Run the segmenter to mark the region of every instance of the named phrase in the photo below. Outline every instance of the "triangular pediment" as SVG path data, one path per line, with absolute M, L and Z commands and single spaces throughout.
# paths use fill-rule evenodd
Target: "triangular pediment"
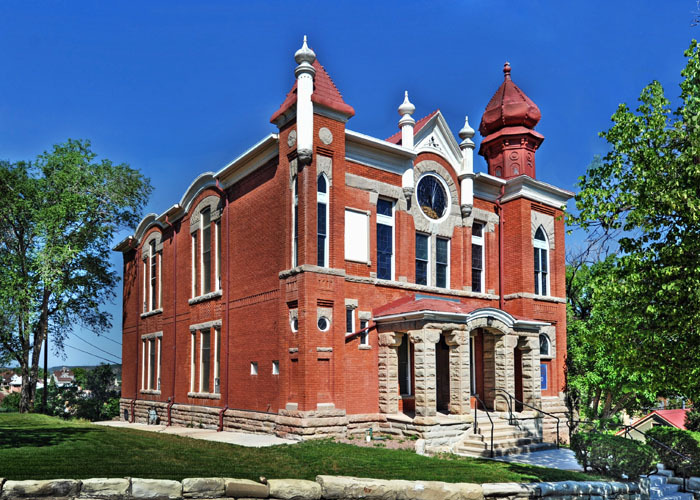
M 414 150 L 416 153 L 429 152 L 440 155 L 447 160 L 456 171 L 460 170 L 462 159 L 462 153 L 456 140 L 445 120 L 441 112 L 438 110 L 423 127 L 418 130 L 414 138 Z

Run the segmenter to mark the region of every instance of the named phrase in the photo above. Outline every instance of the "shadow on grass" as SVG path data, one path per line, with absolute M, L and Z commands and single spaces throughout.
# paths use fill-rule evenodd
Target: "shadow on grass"
M 13 449 L 25 447 L 39 447 L 54 446 L 67 441 L 76 441 L 86 434 L 98 432 L 103 432 L 99 429 L 72 427 L 51 427 L 36 429 L 28 429 L 6 428 L 0 427 L 0 450 L 5 449 Z

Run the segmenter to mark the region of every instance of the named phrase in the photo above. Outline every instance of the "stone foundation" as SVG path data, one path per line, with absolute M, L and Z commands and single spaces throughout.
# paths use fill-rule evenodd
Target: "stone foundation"
M 521 484 L 511 483 L 474 484 L 470 483 L 450 483 L 431 481 L 383 480 L 351 477 L 317 476 L 315 481 L 291 479 L 270 479 L 263 483 L 242 479 L 220 478 L 186 478 L 181 481 L 129 478 L 73 480 L 69 479 L 29 481 L 17 481 L 0 479 L 0 499 L 7 500 L 38 498 L 49 500 L 100 499 L 105 500 L 152 499 L 165 500 L 231 498 L 271 498 L 283 500 L 337 500 L 354 499 L 377 500 L 506 500 L 546 498 L 553 500 L 649 500 L 649 494 L 643 494 L 639 484 L 614 482 L 565 482 Z

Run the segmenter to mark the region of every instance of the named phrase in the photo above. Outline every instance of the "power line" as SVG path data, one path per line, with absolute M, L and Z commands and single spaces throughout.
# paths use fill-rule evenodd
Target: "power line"
M 95 354 L 78 348 L 64 343 L 65 346 L 73 349 L 78 351 L 92 356 L 101 359 L 110 363 L 115 363 L 115 361 L 114 360 L 110 360 L 101 356 Z M 117 364 L 118 364 L 122 363 L 121 362 L 120 360 Z
M 87 341 L 78 335 L 74 333 L 71 334 L 73 335 L 82 341 L 94 348 L 113 357 L 117 358 L 117 356 L 112 354 L 112 353 L 105 350 Z
M 114 340 L 106 336 L 98 335 L 101 339 L 102 338 L 106 339 L 120 346 L 122 345 L 122 343 Z

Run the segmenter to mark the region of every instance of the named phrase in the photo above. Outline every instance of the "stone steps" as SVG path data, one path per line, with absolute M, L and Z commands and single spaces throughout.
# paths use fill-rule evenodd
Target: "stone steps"
M 492 412 L 490 416 L 493 422 L 493 446 L 494 456 L 535 451 L 552 448 L 554 445 L 542 443 L 541 437 L 528 430 L 509 424 L 507 417 Z M 491 422 L 486 414 L 481 413 L 477 418 L 476 435 L 473 428 L 463 435 L 461 440 L 453 446 L 453 450 L 456 454 L 479 457 L 491 457 Z
M 694 500 L 694 494 L 680 491 L 681 485 L 674 482 L 672 484 L 669 480 L 673 479 L 673 471 L 663 469 L 660 464 L 656 474 L 648 476 L 642 478 L 642 480 L 648 483 L 649 496 L 650 500 Z
M 515 454 L 528 453 L 556 448 L 556 445 L 549 443 L 540 443 L 534 442 L 530 444 L 499 448 L 494 443 L 494 457 Z M 459 447 L 454 451 L 458 454 L 473 457 L 480 457 L 487 458 L 491 457 L 490 448 L 487 444 L 484 448 Z

